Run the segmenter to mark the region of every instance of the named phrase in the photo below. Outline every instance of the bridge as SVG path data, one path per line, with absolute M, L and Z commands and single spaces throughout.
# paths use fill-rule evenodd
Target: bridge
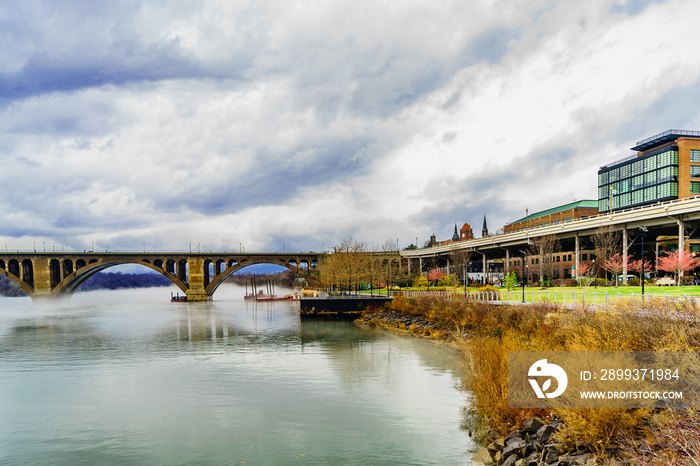
M 165 276 L 185 294 L 189 301 L 208 301 L 226 277 L 247 266 L 263 263 L 278 265 L 293 271 L 308 279 L 313 279 L 313 273 L 323 254 L 319 253 L 198 253 L 164 252 L 157 253 L 119 252 L 15 252 L 0 252 L 0 273 L 14 282 L 34 300 L 38 298 L 52 298 L 71 295 L 87 280 L 95 274 L 114 266 L 126 264 L 138 264 L 149 268 Z
M 481 255 L 485 271 L 487 260 L 505 259 L 505 274 L 509 272 L 509 263 L 511 256 L 521 257 L 521 250 L 526 250 L 536 238 L 553 234 L 560 242 L 562 251 L 573 251 L 575 258 L 575 275 L 578 276 L 580 252 L 583 247 L 592 248 L 591 237 L 597 233 L 601 227 L 609 227 L 621 233 L 622 239 L 623 256 L 628 255 L 630 246 L 639 238 L 641 232 L 639 226 L 646 227 L 645 242 L 652 248 L 659 236 L 670 236 L 678 238 L 679 249 L 683 250 L 685 241 L 693 235 L 700 227 L 700 196 L 681 199 L 586 217 L 555 225 L 529 229 L 415 250 L 405 250 L 400 252 L 403 259 L 407 261 L 409 270 L 417 264 L 422 272 L 426 267 L 443 266 L 450 267 L 450 260 L 454 258 L 462 251 L 467 251 Z M 627 277 L 626 260 L 622 276 Z

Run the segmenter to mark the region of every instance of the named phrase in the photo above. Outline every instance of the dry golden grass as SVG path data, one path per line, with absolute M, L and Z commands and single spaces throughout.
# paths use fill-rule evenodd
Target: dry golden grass
M 628 453 L 638 455 L 637 448 L 642 437 L 647 444 L 646 449 L 653 448 L 655 452 L 645 464 L 700 464 L 678 462 L 692 454 L 700 454 L 700 421 L 697 416 L 687 414 L 671 416 L 650 413 L 647 409 L 570 409 L 553 411 L 509 408 L 507 394 L 508 372 L 508 351 L 700 351 L 700 307 L 694 303 L 678 303 L 657 298 L 645 303 L 643 308 L 637 303 L 622 304 L 605 312 L 594 312 L 584 309 L 566 310 L 546 305 L 518 306 L 497 306 L 460 299 L 448 301 L 433 297 L 395 300 L 389 309 L 434 320 L 438 326 L 457 336 L 467 336 L 460 342 L 465 366 L 465 386 L 473 393 L 472 414 L 478 416 L 490 427 L 496 427 L 504 431 L 518 427 L 526 419 L 533 416 L 547 417 L 555 414 L 564 420 L 566 427 L 560 434 L 560 440 L 578 444 L 586 444 L 601 453 L 608 447 L 626 444 Z M 700 366 L 694 374 L 700 385 Z M 628 441 L 634 437 L 636 443 Z

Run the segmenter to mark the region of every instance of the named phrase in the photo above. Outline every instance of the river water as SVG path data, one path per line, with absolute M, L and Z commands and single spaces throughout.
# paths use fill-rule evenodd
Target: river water
M 297 302 L 253 303 L 243 301 L 241 288 L 221 286 L 214 301 L 202 303 L 169 303 L 169 288 L 80 293 L 65 302 L 33 303 L 24 298 L 0 298 L 0 465 L 108 465 L 112 464 L 167 465 L 346 465 L 450 465 L 467 464 L 474 446 L 460 425 L 467 396 L 456 387 L 461 376 L 455 354 L 430 342 L 357 327 L 350 323 L 300 323 Z

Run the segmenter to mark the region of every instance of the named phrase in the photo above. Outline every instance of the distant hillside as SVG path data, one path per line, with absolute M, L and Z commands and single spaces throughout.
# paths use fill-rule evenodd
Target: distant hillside
M 0 296 L 13 297 L 25 297 L 26 295 L 22 289 L 9 279 L 4 276 L 0 275 Z
M 159 274 L 127 274 L 119 273 L 99 272 L 86 281 L 78 290 L 78 292 L 105 289 L 110 289 L 108 290 L 131 288 L 164 287 L 169 286 L 173 283 L 165 277 Z M 27 295 L 15 283 L 3 276 L 0 276 L 0 296 L 17 297 Z
M 137 288 L 160 287 L 166 287 L 172 285 L 172 281 L 160 274 L 139 274 L 133 273 L 127 274 L 119 273 L 99 272 L 86 281 L 77 291 L 90 291 L 104 289 L 114 290 L 114 289 Z

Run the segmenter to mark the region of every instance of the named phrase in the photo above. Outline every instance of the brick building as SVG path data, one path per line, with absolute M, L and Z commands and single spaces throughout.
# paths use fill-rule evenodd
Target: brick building
M 598 201 L 592 200 L 582 200 L 549 209 L 528 215 L 509 224 L 504 227 L 505 233 L 529 229 L 535 229 L 551 225 L 568 222 L 577 219 L 598 214 Z

